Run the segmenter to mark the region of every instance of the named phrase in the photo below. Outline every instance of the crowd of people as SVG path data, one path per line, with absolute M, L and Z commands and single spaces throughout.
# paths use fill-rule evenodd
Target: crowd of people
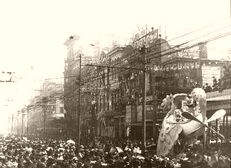
M 206 82 L 204 86 L 203 87 L 203 88 L 205 91 L 206 92 L 221 91 L 225 89 L 230 89 L 231 87 L 231 81 L 229 77 L 227 77 L 228 75 L 225 76 L 220 79 L 217 79 L 217 78 L 213 76 L 213 78 L 212 85 L 210 85 L 207 83 Z
M 87 145 L 78 145 L 71 139 L 67 140 L 37 139 L 30 139 L 18 137 L 2 137 L 0 140 L 0 167 L 3 168 L 105 168 L 179 168 L 230 168 L 231 147 L 231 143 L 229 142 L 210 145 L 206 150 L 201 150 L 203 149 L 200 143 L 187 147 L 179 154 L 173 157 L 163 157 L 155 155 L 155 147 L 148 147 L 146 151 L 141 151 L 140 143 L 135 141 L 133 142 L 128 140 L 115 143 L 109 140 L 103 141 L 99 140 L 94 143 L 91 143 Z
M 203 85 L 203 89 L 206 91 L 204 92 L 220 91 L 225 88 L 223 88 L 223 85 L 221 81 L 221 79 L 219 79 L 217 80 L 213 75 L 213 82 L 212 86 L 207 83 L 206 83 L 204 87 Z

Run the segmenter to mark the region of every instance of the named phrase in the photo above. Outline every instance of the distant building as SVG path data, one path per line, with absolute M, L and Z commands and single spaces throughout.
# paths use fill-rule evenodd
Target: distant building
M 32 99 L 29 105 L 19 111 L 17 116 L 17 124 L 14 124 L 17 128 L 16 134 L 21 135 L 25 135 L 39 137 L 61 137 L 65 135 L 66 128 L 65 126 L 64 117 L 65 113 L 63 99 L 63 84 L 52 82 L 54 81 L 45 81 L 43 86 L 39 92 L 40 94 Z

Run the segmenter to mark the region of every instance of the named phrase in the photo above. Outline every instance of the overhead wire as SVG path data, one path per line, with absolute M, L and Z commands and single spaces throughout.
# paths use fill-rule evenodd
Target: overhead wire
M 204 26 L 193 30 L 177 36 L 172 38 L 173 39 L 169 39 L 168 42 L 171 41 L 178 39 L 182 37 L 184 37 L 188 35 L 190 35 L 194 33 L 199 32 L 199 31 L 215 25 L 226 20 L 231 19 L 227 17 L 228 18 L 221 19 L 212 23 L 208 24 Z M 157 43 L 156 45 L 160 45 L 166 43 L 164 42 L 159 42 L 161 43 Z M 150 31 L 146 34 L 150 34 L 151 33 Z M 76 59 L 71 60 L 73 61 Z
M 204 29 L 211 26 L 216 25 L 216 24 L 225 20 L 226 20 L 226 18 L 221 20 L 220 20 L 204 26 L 189 32 L 187 32 L 181 35 L 175 37 L 169 40 L 168 41 L 168 42 L 171 41 L 178 39 L 182 37 L 184 37 L 188 35 L 190 35 L 194 33 Z M 71 75 L 63 77 L 49 78 L 45 78 L 44 80 L 56 79 L 60 79 L 64 78 L 62 79 L 69 78 L 76 78 L 76 75 Z M 159 42 L 161 43 L 157 43 L 156 45 L 160 45 L 166 43 L 164 42 Z M 186 42 L 183 43 L 176 46 L 177 47 L 178 47 L 182 45 L 186 44 Z M 125 59 L 129 59 L 133 56 L 131 55 L 130 57 L 122 58 Z M 169 50 L 172 49 L 174 48 L 170 48 Z M 159 53 L 154 53 L 157 54 Z M 73 60 L 74 61 L 77 59 Z
M 221 38 L 225 37 L 229 35 L 231 35 L 231 32 L 226 32 L 226 33 L 213 37 L 211 37 L 211 38 L 204 41 L 205 42 L 207 43 Z M 199 45 L 198 43 L 194 44 L 190 45 L 192 46 L 188 46 L 179 50 L 178 50 L 174 51 L 170 53 L 166 53 L 163 55 L 167 55 L 175 53 L 180 51 L 180 50 L 184 50 L 187 49 L 192 48 Z M 64 100 L 66 98 L 66 99 L 70 99 L 74 97 L 76 97 L 76 95 L 72 92 L 74 96 L 69 96 L 67 97 L 68 96 L 63 96 Z M 106 87 L 99 87 L 101 88 L 96 88 L 97 90 L 99 89 L 103 89 Z M 110 83 L 110 85 L 118 83 L 118 81 L 114 83 Z M 94 80 L 90 80 L 92 81 L 88 81 L 90 82 L 94 82 Z M 101 79 L 101 77 L 97 78 L 100 79 Z M 126 67 L 125 69 L 127 70 Z
M 182 37 L 184 37 L 188 35 L 190 35 L 194 33 L 199 32 L 199 31 L 204 29 L 215 25 L 221 22 L 227 20 L 225 19 L 229 19 L 230 18 L 225 18 L 220 20 L 219 20 L 212 23 L 199 28 L 195 29 L 191 31 L 178 36 L 171 38 L 173 39 L 168 40 L 168 42 L 171 41 L 178 39 Z M 165 43 L 167 42 L 160 42 L 158 43 L 154 44 L 156 45 L 160 45 Z M 152 33 L 150 32 L 146 33 L 148 34 Z M 133 55 L 129 56 L 132 57 L 132 56 Z M 126 59 L 125 57 L 124 59 Z M 129 57 L 128 58 L 129 60 Z
M 71 77 L 76 78 L 78 77 L 75 75 L 70 75 L 65 77 L 49 78 L 44 79 L 46 80 L 55 79 L 59 79 L 64 78 L 62 79 L 67 78 L 73 78 Z M 191 31 L 191 32 L 183 34 L 184 35 L 181 35 L 167 41 L 171 41 L 178 38 L 188 35 L 194 32 L 195 31 Z M 179 45 L 176 46 L 178 47 L 182 45 L 184 45 L 189 42 L 190 41 L 182 43 Z M 166 50 L 162 51 L 163 52 L 169 51 L 173 49 L 173 47 L 170 48 Z M 123 72 L 120 71 L 120 73 L 122 73 L 127 70 L 126 69 L 126 67 L 122 67 L 120 68 L 123 69 L 123 68 L 126 70 L 121 71 Z M 130 55 L 132 56 L 125 57 L 124 59 L 128 59 L 134 55 Z M 207 26 L 202 27 L 204 28 L 202 28 L 196 30 L 200 30 L 209 26 L 209 25 Z M 94 78 L 90 78 L 93 79 L 101 79 L 96 77 Z M 123 60 L 122 60 L 116 65 L 120 64 Z M 154 54 L 160 54 L 158 53 L 152 53 L 152 54 L 156 55 Z M 169 54 L 173 54 L 171 53 L 166 53 L 166 55 Z M 90 81 L 89 79 L 88 82 L 94 81 L 92 80 Z M 164 55 L 159 55 L 159 57 L 160 57 Z M 166 42 L 162 42 L 159 44 L 164 43 Z M 210 34 L 214 32 L 210 32 L 209 34 Z M 179 50 L 178 50 L 175 52 L 179 52 Z M 196 38 L 192 40 L 198 39 Z M 197 46 L 196 44 L 195 46 Z M 184 49 L 186 49 L 185 47 Z M 132 68 L 131 66 L 130 68 Z M 86 80 L 85 82 L 87 82 Z
M 203 35 L 199 37 L 197 37 L 191 40 L 189 40 L 186 42 L 184 42 L 173 47 L 168 48 L 170 49 L 163 50 L 160 52 L 148 53 L 150 55 L 155 55 L 157 54 L 160 56 L 154 58 L 157 58 L 162 56 L 160 55 L 159 55 L 161 52 L 165 52 L 170 51 L 176 48 L 180 48 L 179 47 L 189 43 L 195 40 L 202 38 L 206 36 L 208 36 L 208 35 L 221 30 L 226 28 L 230 26 L 230 25 L 223 27 L 215 30 L 215 31 L 210 32 L 205 35 Z M 167 41 L 173 41 L 171 40 L 177 39 L 179 38 L 193 33 L 197 31 L 191 31 L 191 32 L 183 34 L 184 35 L 181 35 Z M 122 58 L 117 64 L 113 64 L 113 66 L 115 66 L 121 63 L 122 61 L 127 60 L 133 56 L 133 54 L 130 55 L 130 56 Z M 135 67 L 115 67 L 117 68 L 126 69 L 130 68 L 130 69 L 134 68 L 135 70 Z M 211 23 L 210 25 L 208 25 L 198 29 L 196 30 L 201 30 L 208 27 L 212 25 Z M 74 76 L 69 76 L 63 77 L 61 78 L 77 77 L 76 75 L 72 75 Z M 155 44 L 158 45 L 166 43 L 167 42 L 161 42 L 159 43 Z M 105 67 L 108 65 L 95 65 L 99 67 L 102 66 L 102 67 L 105 66 Z M 82 65 L 85 66 L 87 65 Z M 151 59 L 153 59 L 152 57 Z M 108 66 L 110 66 L 109 64 Z
M 167 41 L 169 42 L 182 37 L 186 36 L 199 31 L 212 26 L 217 24 L 218 23 L 228 20 L 227 21 L 231 20 L 230 19 L 230 17 L 226 17 L 228 18 L 221 19 L 212 23 L 199 28 L 195 29 L 191 31 L 178 36 Z
M 183 50 L 188 49 L 195 47 L 199 45 L 197 42 L 196 44 L 194 44 L 190 46 L 184 47 L 186 48 L 182 48 L 178 50 L 173 51 L 163 54 L 159 55 L 160 57 L 166 55 L 168 55 L 179 52 Z M 90 82 L 95 82 L 95 80 L 98 80 L 103 78 L 101 77 L 100 77 L 93 75 L 95 77 L 90 76 L 90 78 L 88 80 L 82 81 L 86 84 Z M 230 33 L 229 31 L 228 33 L 217 36 L 209 39 L 205 41 L 207 43 L 214 40 L 224 37 L 231 34 Z M 125 69 L 124 70 L 120 70 L 119 74 L 120 73 L 124 73 L 122 72 L 127 71 L 128 68 L 124 67 L 120 67 L 121 69 Z M 110 85 L 112 85 L 118 83 L 118 81 L 117 81 L 113 83 L 110 83 Z M 109 75 L 107 76 L 109 77 L 113 76 L 111 75 L 113 74 Z M 212 34 L 210 33 L 212 32 L 208 33 L 208 34 Z M 196 39 L 196 38 L 192 40 L 192 41 Z M 75 75 L 72 76 L 76 77 Z M 75 90 L 78 88 L 73 89 Z M 108 66 L 103 66 L 106 67 Z M 109 65 L 108 67 L 110 68 Z M 206 36 L 205 34 L 204 36 Z M 200 36 L 199 38 L 201 38 Z M 99 87 L 98 89 L 100 89 Z M 100 68 L 100 65 L 99 66 Z
M 151 60 L 155 58 L 161 57 L 165 55 L 169 55 L 175 53 L 188 49 L 198 46 L 199 46 L 200 42 L 199 42 L 195 44 L 193 44 L 193 45 L 189 47 L 187 46 L 183 48 L 173 51 L 171 50 L 175 48 L 176 48 L 176 47 L 172 47 L 168 49 L 152 53 L 148 53 L 151 55 L 153 55 L 153 57 L 148 59 Z M 203 37 L 207 36 L 212 33 L 214 33 L 212 32 L 211 32 L 207 33 L 207 34 L 193 39 L 186 42 L 182 43 L 178 45 L 177 46 L 177 47 L 179 46 L 184 45 L 197 39 L 199 39 Z M 125 69 L 125 70 L 130 68 L 131 69 L 134 67 L 129 68 L 131 67 L 116 67 L 118 68 Z M 214 32 L 215 32 L 219 31 L 220 30 L 225 28 L 230 27 L 230 25 L 225 27 L 224 27 L 220 29 L 215 30 Z M 110 64 L 109 66 L 105 65 L 102 65 L 103 68 L 104 67 L 109 67 L 110 69 Z M 206 40 L 202 41 L 207 43 L 211 40 Z M 100 67 L 101 65 L 96 65 L 94 66 L 98 66 Z M 157 54 L 158 54 L 158 56 L 154 56 Z M 161 54 L 161 53 L 165 53 L 166 54 Z M 164 52 L 168 51 L 167 52 L 167 53 Z M 93 66 L 95 65 L 93 65 L 91 65 Z M 219 39 L 219 36 L 218 37 Z M 171 52 L 168 52 L 169 51 Z
M 228 36 L 226 35 L 231 35 L 231 32 L 227 32 L 227 33 L 221 35 L 215 36 L 217 37 L 213 37 L 209 39 L 208 38 L 205 42 L 207 43 L 218 39 Z M 188 46 L 182 49 L 181 50 L 188 49 L 192 48 L 199 45 L 198 43 L 194 44 L 190 45 L 192 46 Z M 176 51 L 171 52 L 173 53 L 167 53 L 163 55 L 166 55 L 176 53 L 180 51 L 180 50 L 176 50 Z M 94 78 L 93 80 L 89 81 L 90 82 L 94 82 Z M 110 85 L 114 84 L 114 83 L 110 83 Z M 119 81 L 115 82 L 116 83 L 119 83 L 117 82 Z
M 231 32 L 227 32 L 227 33 L 219 35 L 215 37 L 213 37 L 209 39 L 206 40 L 206 43 L 219 39 L 225 37 L 229 35 L 231 35 Z M 198 44 L 197 42 L 196 44 L 194 44 L 190 46 L 185 47 L 188 48 L 186 49 L 192 48 L 199 45 Z M 178 52 L 180 51 L 176 51 L 174 52 Z M 110 83 L 110 85 L 112 84 L 114 83 Z M 119 82 L 114 82 L 117 83 Z M 92 80 L 91 82 L 93 82 Z M 70 98 L 69 96 L 68 98 Z

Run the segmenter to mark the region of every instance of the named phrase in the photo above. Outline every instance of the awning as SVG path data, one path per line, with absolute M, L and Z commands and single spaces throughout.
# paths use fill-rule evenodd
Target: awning
M 134 122 L 132 123 L 127 124 L 130 126 L 142 126 L 142 122 Z M 147 121 L 146 124 L 146 126 L 153 126 L 152 121 Z

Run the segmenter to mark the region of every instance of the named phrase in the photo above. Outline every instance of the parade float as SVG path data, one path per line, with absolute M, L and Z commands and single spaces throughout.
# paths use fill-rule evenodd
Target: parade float
M 161 129 L 159 135 L 157 147 L 157 156 L 166 156 L 174 154 L 174 148 L 176 144 L 180 142 L 183 147 L 192 143 L 195 143 L 198 137 L 204 137 L 204 142 L 206 135 L 206 130 L 213 131 L 220 139 L 224 139 L 224 136 L 208 126 L 208 123 L 220 118 L 226 114 L 225 110 L 221 109 L 217 111 L 208 119 L 206 117 L 206 94 L 204 90 L 200 88 L 195 88 L 189 95 L 185 93 L 180 93 L 173 95 L 167 95 L 165 99 L 163 100 L 162 104 L 164 111 L 168 111 L 166 115 L 163 120 Z

